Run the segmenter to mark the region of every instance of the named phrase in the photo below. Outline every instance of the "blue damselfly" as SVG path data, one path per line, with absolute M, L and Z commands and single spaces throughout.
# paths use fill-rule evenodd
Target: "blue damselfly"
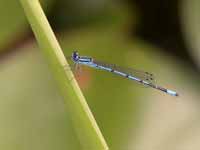
M 79 56 L 78 52 L 74 51 L 72 54 L 71 58 L 74 63 L 78 65 L 80 65 L 79 64 L 98 69 L 107 71 L 121 76 L 135 81 L 148 87 L 150 87 L 161 91 L 173 96 L 178 96 L 178 93 L 174 91 L 164 88 L 155 84 L 154 81 L 154 77 L 151 73 L 138 70 L 137 70 L 130 68 L 126 68 L 117 66 L 114 64 L 109 64 L 101 62 L 96 60 L 91 57 L 85 56 Z

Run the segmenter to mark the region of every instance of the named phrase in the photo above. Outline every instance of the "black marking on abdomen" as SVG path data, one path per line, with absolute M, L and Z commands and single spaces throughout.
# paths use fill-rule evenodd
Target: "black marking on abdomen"
M 139 80 L 139 82 L 145 84 L 143 81 L 144 80 Z
M 162 91 L 166 92 L 167 94 L 167 89 L 157 86 L 159 87 L 156 87 Z

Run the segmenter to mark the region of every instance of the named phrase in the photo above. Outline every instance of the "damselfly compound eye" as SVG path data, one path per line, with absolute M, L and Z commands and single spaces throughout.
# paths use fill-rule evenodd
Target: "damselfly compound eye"
M 77 51 L 74 51 L 72 54 L 72 60 L 74 61 L 78 61 L 79 60 L 79 56 Z

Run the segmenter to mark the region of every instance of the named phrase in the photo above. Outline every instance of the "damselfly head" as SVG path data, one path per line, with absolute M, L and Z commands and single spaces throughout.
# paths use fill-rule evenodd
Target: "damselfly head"
M 75 62 L 79 60 L 79 55 L 77 51 L 74 51 L 72 54 L 72 60 L 75 61 Z

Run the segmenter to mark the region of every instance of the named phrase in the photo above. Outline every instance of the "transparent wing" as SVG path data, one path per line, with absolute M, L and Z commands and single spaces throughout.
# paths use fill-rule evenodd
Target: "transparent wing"
M 93 62 L 99 65 L 100 65 L 111 68 L 114 70 L 116 70 L 127 74 L 138 78 L 142 80 L 146 81 L 150 83 L 155 83 L 155 78 L 153 74 L 148 72 L 143 71 L 131 68 L 121 67 L 114 64 L 110 64 L 102 62 L 97 60 L 93 60 Z

